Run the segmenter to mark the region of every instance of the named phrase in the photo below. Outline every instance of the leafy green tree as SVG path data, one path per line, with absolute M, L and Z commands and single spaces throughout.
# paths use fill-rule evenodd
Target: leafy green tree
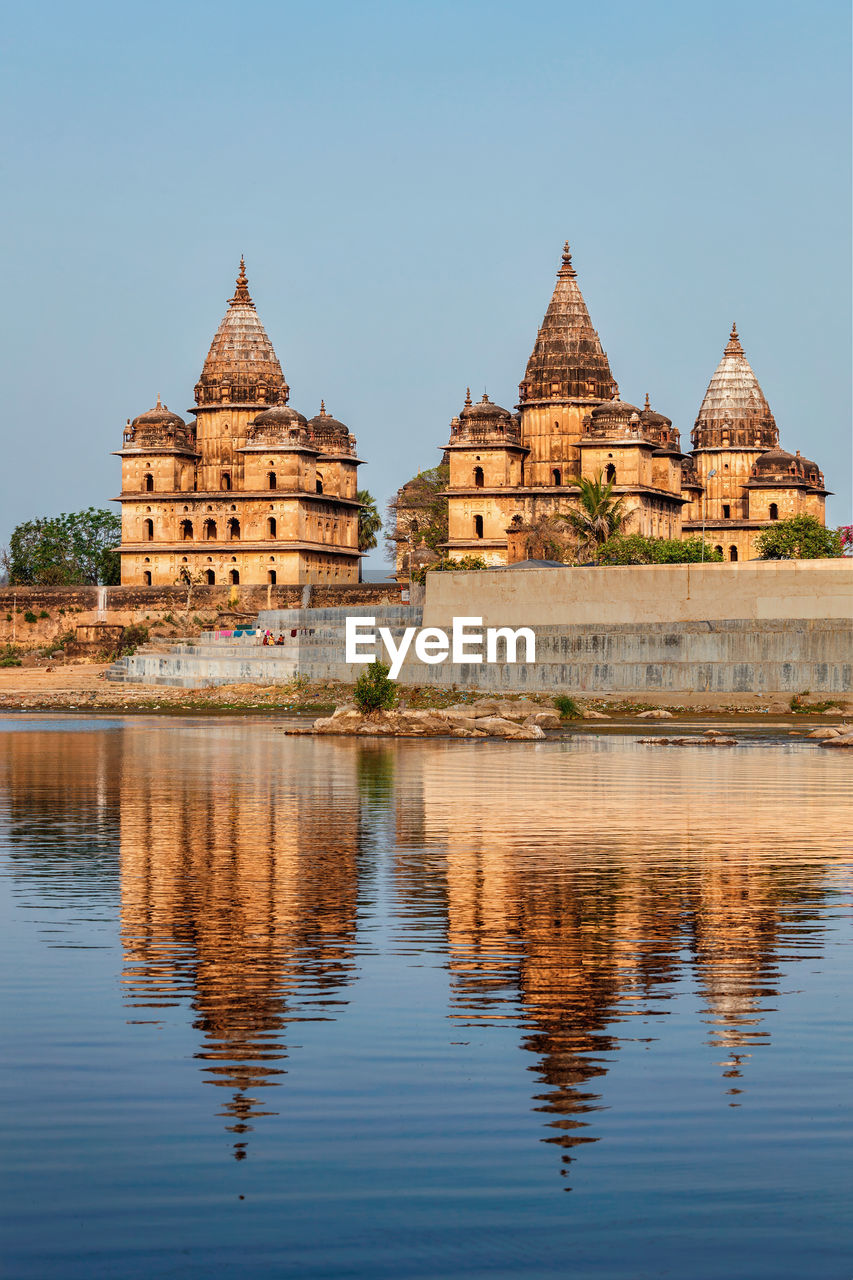
M 12 585 L 64 585 L 85 584 L 117 585 L 120 581 L 120 558 L 111 548 L 121 542 L 121 522 L 119 517 L 110 511 L 90 507 L 84 511 L 33 520 L 18 525 L 11 535 L 9 546 L 9 580 Z
M 763 531 L 755 541 L 760 558 L 764 560 L 833 558 L 843 555 L 842 537 L 839 532 L 826 528 L 812 515 L 800 515 L 775 522 L 773 526 Z
M 446 492 L 449 482 L 449 463 L 443 462 L 438 466 L 419 473 L 404 485 L 389 504 L 385 536 L 389 559 L 393 562 L 396 558 L 398 542 L 408 543 L 410 550 L 423 543 L 430 550 L 439 554 L 448 537 L 448 505 Z
M 397 698 L 397 683 L 389 678 L 390 667 L 377 659 L 364 668 L 355 683 L 353 696 L 356 704 L 360 711 L 365 714 L 379 710 L 391 709 L 395 705 Z
M 382 521 L 377 509 L 376 502 L 372 495 L 366 490 L 358 490 L 357 499 L 362 505 L 359 512 L 358 525 L 358 534 L 359 550 L 365 552 L 377 547 L 378 534 L 382 526 Z
M 555 518 L 566 522 L 577 540 L 579 555 L 594 563 L 598 560 L 600 548 L 619 532 L 625 518 L 623 497 L 613 498 L 614 481 L 603 482 L 601 472 L 593 479 L 582 477 L 571 477 L 568 482 L 578 489 L 579 504 L 576 509 L 566 513 L 556 513 Z
M 652 538 L 637 534 L 624 536 L 618 535 L 608 540 L 600 549 L 597 562 L 601 565 L 637 565 L 712 562 L 722 562 L 723 554 L 706 542 L 703 547 L 702 538 L 692 537 L 685 540 Z

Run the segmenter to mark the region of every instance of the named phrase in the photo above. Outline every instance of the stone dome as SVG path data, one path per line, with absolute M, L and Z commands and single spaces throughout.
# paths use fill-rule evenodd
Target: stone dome
M 161 404 L 160 396 L 158 394 L 156 406 L 133 419 L 130 427 L 135 431 L 140 428 L 175 429 L 185 429 L 187 425 L 180 416 L 168 410 L 167 406 Z
M 774 448 L 763 453 L 756 459 L 751 470 L 751 479 L 779 480 L 795 484 L 804 483 L 823 488 L 823 476 L 816 462 L 797 454 L 793 454 L 780 448 Z
M 349 431 L 346 425 L 326 412 L 325 403 L 322 399 L 319 413 L 308 421 L 308 427 L 316 434 L 332 435 L 343 437 L 349 437 Z
M 306 417 L 287 405 L 282 404 L 273 406 L 260 412 L 249 424 L 253 427 L 268 430 L 273 429 L 307 427 Z
M 608 420 L 621 421 L 630 421 L 635 418 L 639 420 L 641 416 L 641 411 L 638 406 L 620 400 L 616 399 L 602 403 L 591 411 L 591 418 L 597 422 L 603 422 Z
M 470 390 L 468 388 L 465 405 L 459 415 L 460 422 L 469 425 L 476 422 L 486 425 L 495 425 L 501 422 L 512 423 L 512 416 L 508 410 L 490 401 L 485 392 L 481 401 L 475 404 L 471 400 Z

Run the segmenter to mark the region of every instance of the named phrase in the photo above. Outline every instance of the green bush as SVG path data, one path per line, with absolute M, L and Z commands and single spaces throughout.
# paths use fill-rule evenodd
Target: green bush
M 170 625 L 175 625 L 175 620 L 174 615 L 170 612 L 167 613 L 162 616 L 162 621 Z
M 51 614 L 45 610 L 41 610 L 38 616 L 41 619 L 49 619 Z
M 562 719 L 568 719 L 572 720 L 582 718 L 582 710 L 572 697 L 565 695 L 557 695 L 554 699 L 554 704 L 559 712 Z
M 390 667 L 376 660 L 362 671 L 356 682 L 354 690 L 354 701 L 361 712 L 366 714 L 379 710 L 389 710 L 395 705 L 397 698 L 397 684 L 389 678 Z
M 69 643 L 73 643 L 76 639 L 76 634 L 74 630 L 70 630 L 61 634 L 53 643 L 54 648 L 64 649 Z
M 141 624 L 134 624 L 124 627 L 117 646 L 121 656 L 131 656 L 139 645 L 146 643 L 149 637 L 149 632 L 147 627 Z
M 37 617 L 35 613 L 31 610 L 27 610 L 24 614 L 24 621 L 30 624 L 33 624 L 37 622 Z
M 707 543 L 703 544 L 701 537 L 692 537 L 684 540 L 647 537 L 638 533 L 625 536 L 613 536 L 601 547 L 597 562 L 602 565 L 637 565 L 691 563 L 718 563 L 723 561 L 723 554 Z
M 18 650 L 12 645 L 8 643 L 0 653 L 0 667 L 19 667 L 23 664 L 18 656 Z
M 799 515 L 777 522 L 757 536 L 756 545 L 760 558 L 764 560 L 828 558 L 840 557 L 843 553 L 841 533 L 826 528 L 812 515 Z

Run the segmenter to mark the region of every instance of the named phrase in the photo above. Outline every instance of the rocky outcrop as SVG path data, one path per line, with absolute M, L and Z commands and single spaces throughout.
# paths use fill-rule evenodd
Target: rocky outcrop
M 559 718 L 532 704 L 506 703 L 512 710 L 513 718 L 499 713 L 505 704 L 494 700 L 483 700 L 479 703 L 454 705 L 445 709 L 391 710 L 364 714 L 352 705 L 340 706 L 332 716 L 315 720 L 313 733 L 332 735 L 396 736 L 407 737 L 450 736 L 460 738 L 476 738 L 495 737 L 511 740 L 539 740 L 545 737 L 544 729 L 537 719 L 556 722 L 546 727 L 559 727 Z

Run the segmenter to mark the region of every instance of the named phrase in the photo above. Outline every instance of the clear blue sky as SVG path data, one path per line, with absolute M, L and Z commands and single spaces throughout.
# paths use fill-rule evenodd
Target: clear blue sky
M 582 288 L 624 397 L 637 403 L 647 390 L 686 438 L 733 321 L 777 419 L 784 446 L 817 459 L 836 495 L 828 511 L 832 524 L 850 521 L 850 32 L 847 0 L 651 3 L 475 0 L 425 3 L 149 2 L 144 5 L 40 3 L 6 8 L 3 45 L 4 397 L 0 543 L 20 519 L 106 503 L 119 489 L 118 449 L 124 420 L 153 405 L 159 391 L 172 409 L 185 410 L 244 251 L 253 295 L 292 388 L 291 403 L 310 417 L 321 399 L 358 437 L 364 482 L 382 504 L 417 469 L 434 464 L 468 385 L 511 408 L 551 290 L 562 240 L 569 237 Z

